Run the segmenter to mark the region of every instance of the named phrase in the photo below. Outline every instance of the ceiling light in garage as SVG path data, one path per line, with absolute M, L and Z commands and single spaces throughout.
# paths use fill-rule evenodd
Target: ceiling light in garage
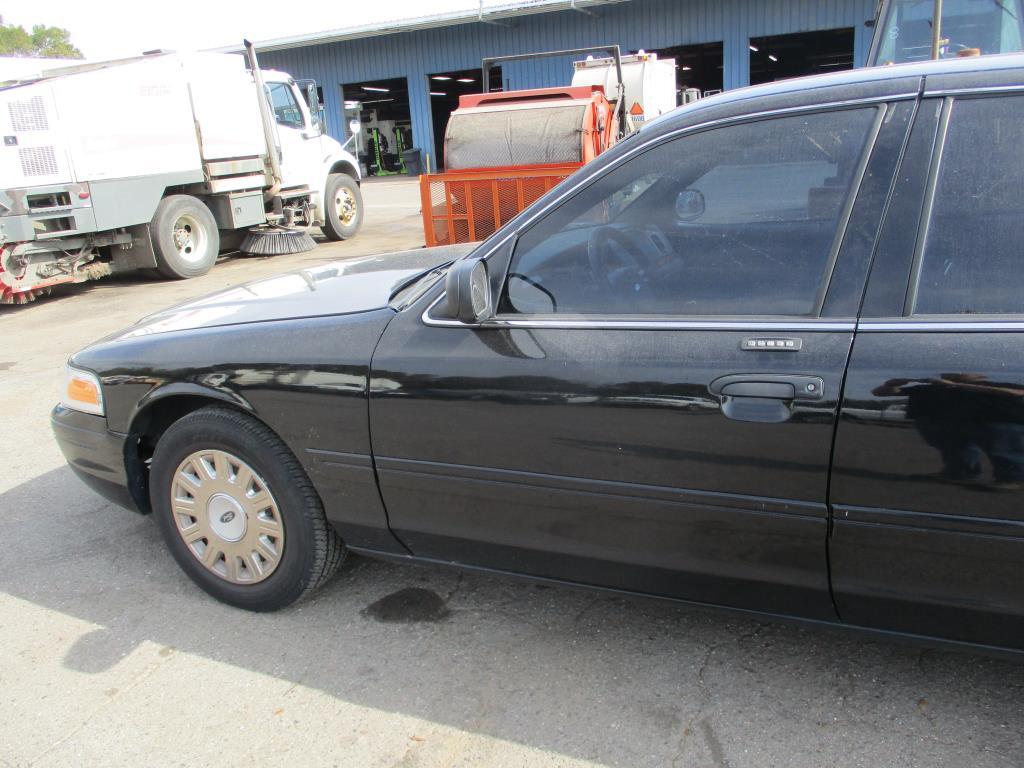
M 447 81 L 452 79 L 451 77 L 443 75 L 435 75 L 437 76 L 432 76 L 431 80 L 432 79 L 438 81 Z
M 769 53 L 768 58 L 768 59 L 774 62 L 778 62 L 778 57 L 774 55 L 770 54 Z
M 447 96 L 447 94 L 443 92 L 434 92 L 432 91 L 428 93 L 431 96 Z
M 457 82 L 464 83 L 474 83 L 475 81 L 474 79 L 470 78 L 458 78 Z
M 752 44 L 749 45 L 749 50 L 753 52 L 757 52 L 760 51 L 758 47 Z
M 388 88 L 369 86 L 362 86 L 362 90 L 366 91 L 379 92 L 385 93 L 390 92 L 390 89 Z

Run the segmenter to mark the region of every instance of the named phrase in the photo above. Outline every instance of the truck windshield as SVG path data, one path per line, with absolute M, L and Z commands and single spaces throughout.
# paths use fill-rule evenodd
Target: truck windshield
M 882 14 L 875 32 L 877 43 L 871 64 L 880 65 L 932 59 L 933 25 L 936 8 L 941 8 L 940 25 L 938 31 L 938 58 L 1017 52 L 1022 50 L 1022 0 L 892 0 L 883 4 Z

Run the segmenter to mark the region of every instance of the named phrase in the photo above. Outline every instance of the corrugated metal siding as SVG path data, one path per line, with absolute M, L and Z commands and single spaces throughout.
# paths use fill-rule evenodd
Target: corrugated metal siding
M 752 37 L 844 27 L 855 27 L 855 64 L 864 64 L 871 34 L 863 23 L 874 15 L 875 0 L 633 0 L 597 9 L 597 18 L 572 11 L 518 17 L 512 27 L 475 23 L 284 50 L 260 54 L 261 65 L 286 71 L 298 78 L 315 78 L 323 87 L 328 133 L 342 140 L 345 135 L 341 84 L 406 76 L 408 80 L 415 147 L 433 148 L 427 74 L 440 71 L 476 68 L 484 57 L 619 43 L 624 51 L 720 41 L 724 44 L 724 84 L 727 89 L 749 84 L 748 38 Z M 502 73 L 513 89 L 565 85 L 571 77 L 571 61 L 561 58 L 507 64 Z

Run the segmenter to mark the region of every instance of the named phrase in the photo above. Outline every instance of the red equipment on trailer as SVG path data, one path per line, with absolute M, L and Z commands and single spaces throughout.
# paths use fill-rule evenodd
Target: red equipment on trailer
M 611 52 L 618 79 L 612 102 L 600 84 L 464 95 L 459 98 L 459 107 L 451 115 L 445 137 L 445 173 L 421 175 L 420 179 L 425 238 L 428 246 L 477 241 L 487 237 L 555 185 L 614 144 L 628 127 L 623 115 L 623 89 L 618 46 L 485 59 L 483 65 L 483 83 L 488 83 L 489 67 L 498 62 L 542 56 L 564 56 L 595 51 Z

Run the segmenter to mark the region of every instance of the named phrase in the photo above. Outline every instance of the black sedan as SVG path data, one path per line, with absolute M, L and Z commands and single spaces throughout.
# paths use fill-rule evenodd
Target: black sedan
M 267 611 L 293 603 L 329 578 L 349 550 L 404 561 L 438 562 L 900 634 L 1024 651 L 1024 69 L 1024 57 L 1008 56 L 862 70 L 735 91 L 661 117 L 564 182 L 481 245 L 460 251 L 426 250 L 329 265 L 256 282 L 156 314 L 76 354 L 68 364 L 66 394 L 53 413 L 54 430 L 73 469 L 95 489 L 155 518 L 178 564 L 206 591 L 232 605 Z

